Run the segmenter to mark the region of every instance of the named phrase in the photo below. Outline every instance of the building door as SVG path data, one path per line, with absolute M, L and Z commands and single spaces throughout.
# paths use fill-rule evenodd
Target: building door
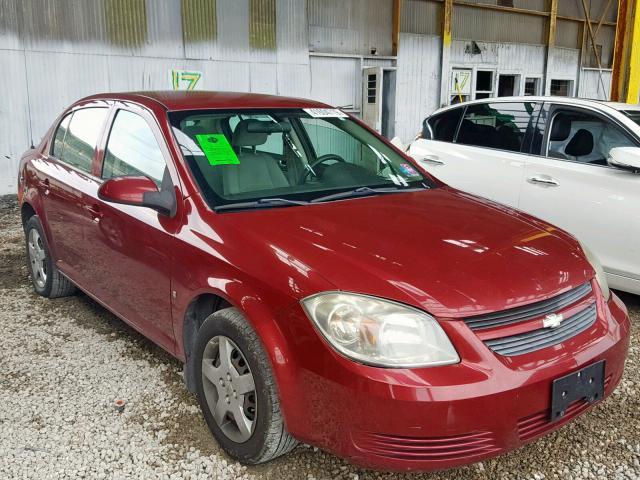
M 383 84 L 383 72 L 382 67 L 367 67 L 362 70 L 363 74 L 362 81 L 362 119 L 365 123 L 380 133 L 382 128 Z

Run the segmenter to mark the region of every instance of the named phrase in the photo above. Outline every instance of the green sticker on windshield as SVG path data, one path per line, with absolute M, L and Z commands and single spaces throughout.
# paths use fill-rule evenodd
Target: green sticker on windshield
M 221 165 L 240 164 L 240 162 L 224 134 L 197 134 L 196 138 L 200 146 L 210 165 Z

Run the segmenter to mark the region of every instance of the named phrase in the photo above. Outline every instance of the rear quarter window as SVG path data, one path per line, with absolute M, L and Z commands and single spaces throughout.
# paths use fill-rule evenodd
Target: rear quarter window
M 457 108 L 433 116 L 426 120 L 424 127 L 426 129 L 426 121 L 431 129 L 433 139 L 435 140 L 447 142 L 453 142 L 454 137 L 464 108 Z M 423 137 L 428 138 L 423 135 Z

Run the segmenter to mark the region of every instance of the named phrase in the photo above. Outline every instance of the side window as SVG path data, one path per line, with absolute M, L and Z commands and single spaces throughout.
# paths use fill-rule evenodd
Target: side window
M 64 140 L 61 155 L 57 156 L 61 161 L 88 173 L 92 172 L 92 162 L 96 146 L 104 124 L 108 110 L 107 108 L 99 108 L 93 107 L 91 108 L 80 109 L 73 112 Z M 54 152 L 57 152 L 55 145 L 54 146 Z M 57 138 L 58 132 L 55 133 Z
M 516 152 L 521 152 L 523 142 L 535 108 L 535 102 L 497 103 L 471 105 L 467 108 L 457 136 L 456 143 L 475 146 L 492 148 Z
M 63 119 L 58 126 L 54 138 L 53 146 L 51 152 L 53 156 L 59 159 L 62 159 L 63 153 L 64 141 L 69 125 L 73 113 L 68 113 Z
M 110 132 L 105 154 L 102 173 L 102 178 L 110 178 L 120 176 L 147 176 L 160 186 L 166 165 L 162 152 L 150 127 L 142 117 L 132 112 L 125 110 L 121 110 L 117 113 Z
M 455 109 L 441 113 L 425 120 L 424 128 L 426 128 L 427 121 L 432 132 L 434 141 L 435 140 L 446 142 L 453 142 L 454 137 L 461 117 L 464 110 L 464 108 L 455 108 Z
M 630 137 L 625 134 L 618 126 L 606 118 L 587 112 L 570 109 L 564 110 L 554 110 L 551 118 L 547 151 L 547 156 L 555 158 L 599 165 L 607 165 L 607 160 L 610 150 L 615 147 L 633 147 L 637 146 Z

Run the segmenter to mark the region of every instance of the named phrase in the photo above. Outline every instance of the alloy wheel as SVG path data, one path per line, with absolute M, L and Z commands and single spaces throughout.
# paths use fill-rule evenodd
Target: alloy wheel
M 29 231 L 28 244 L 28 251 L 34 283 L 41 289 L 45 287 L 47 279 L 46 252 L 44 246 L 43 241 L 38 231 L 34 227 Z
M 204 351 L 202 361 L 202 378 L 205 397 L 213 418 L 220 429 L 228 438 L 237 443 L 243 443 L 250 439 L 254 431 L 257 413 L 256 395 L 254 378 L 243 354 L 234 342 L 226 336 L 215 336 L 209 340 Z

